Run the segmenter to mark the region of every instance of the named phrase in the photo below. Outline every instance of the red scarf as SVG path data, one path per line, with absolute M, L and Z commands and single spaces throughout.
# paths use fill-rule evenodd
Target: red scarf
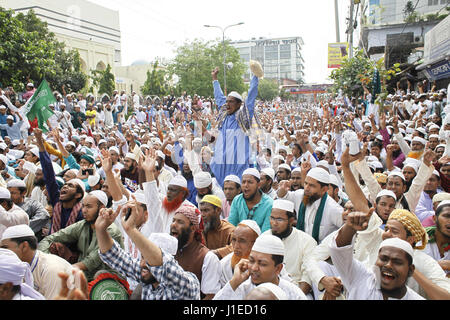
M 52 234 L 55 232 L 59 231 L 61 228 L 61 219 L 62 205 L 60 201 L 54 206 L 54 208 L 52 216 L 52 224 L 50 234 Z M 80 200 L 79 202 L 74 205 L 74 207 L 73 207 L 66 225 L 66 227 L 76 222 L 76 219 L 80 210 L 81 210 L 82 204 Z

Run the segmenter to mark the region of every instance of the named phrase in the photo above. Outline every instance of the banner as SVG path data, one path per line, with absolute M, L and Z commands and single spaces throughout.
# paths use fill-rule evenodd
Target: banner
M 56 103 L 56 100 L 49 86 L 47 81 L 44 79 L 39 86 L 27 104 L 25 111 L 27 118 L 32 122 L 36 117 L 38 120 L 38 126 L 43 132 L 47 132 L 48 128 L 45 122 L 55 113 L 49 108 L 49 104 Z
M 348 43 L 344 42 L 340 42 L 342 43 L 329 43 L 328 46 L 328 68 L 340 68 L 342 60 L 346 57 L 348 56 Z

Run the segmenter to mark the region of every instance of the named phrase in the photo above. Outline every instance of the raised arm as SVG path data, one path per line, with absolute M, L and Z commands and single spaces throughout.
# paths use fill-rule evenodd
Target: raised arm
M 216 67 L 212 72 L 213 85 L 214 91 L 214 96 L 218 111 L 226 102 L 226 98 L 224 95 L 217 77 L 219 71 L 219 67 Z

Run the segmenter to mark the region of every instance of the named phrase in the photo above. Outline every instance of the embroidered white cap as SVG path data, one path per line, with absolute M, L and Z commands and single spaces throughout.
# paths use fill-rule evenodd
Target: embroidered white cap
M 252 251 L 254 251 L 267 254 L 280 255 L 284 256 L 285 252 L 284 244 L 280 238 L 276 236 L 267 234 L 263 234 L 257 238 L 252 248 Z

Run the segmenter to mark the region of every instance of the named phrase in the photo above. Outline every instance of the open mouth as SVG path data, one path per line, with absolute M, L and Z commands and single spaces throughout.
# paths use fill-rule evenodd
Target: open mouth
M 390 272 L 384 271 L 385 272 L 381 272 L 381 274 L 382 278 L 386 281 L 393 281 L 395 278 L 394 274 Z
M 177 231 L 173 230 L 171 230 L 170 233 L 170 235 L 177 238 L 178 234 Z

